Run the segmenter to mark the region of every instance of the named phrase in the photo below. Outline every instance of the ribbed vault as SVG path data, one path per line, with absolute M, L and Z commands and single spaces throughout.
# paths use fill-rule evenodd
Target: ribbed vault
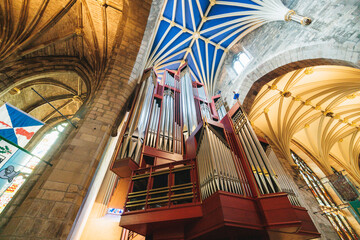
M 266 134 L 288 159 L 292 163 L 290 152 L 290 143 L 295 143 L 312 155 L 315 162 L 326 175 L 332 174 L 331 166 L 338 170 L 345 170 L 360 184 L 360 177 L 359 161 L 360 147 L 360 70 L 347 67 L 331 66 L 317 66 L 309 68 L 292 71 L 275 79 L 264 85 L 254 100 L 249 116 L 253 124 Z
M 202 82 L 206 87 L 209 94 L 214 95 L 220 66 L 221 66 L 228 51 L 232 46 L 245 36 L 257 28 L 267 23 L 275 21 L 286 21 L 293 20 L 305 25 L 311 23 L 310 19 L 299 16 L 293 11 L 291 11 L 283 4 L 281 0 L 229 0 L 225 1 L 213 0 L 166 0 L 156 29 L 156 33 L 147 63 L 147 67 L 154 67 L 160 79 L 166 69 L 176 70 L 187 61 L 194 81 Z
M 89 94 L 87 87 L 82 78 L 73 72 L 59 71 L 60 72 L 53 73 L 41 74 L 24 80 L 15 85 L 12 89 L 1 96 L 1 101 L 9 103 L 17 107 L 30 114 L 36 118 L 46 123 L 54 124 L 64 120 L 59 113 L 58 113 L 53 109 L 40 97 L 31 89 L 33 88 L 43 96 L 64 115 L 71 118 L 78 110 L 82 104 L 88 100 Z
M 77 56 L 89 63 L 93 69 L 95 76 L 98 78 L 104 70 L 108 62 L 111 58 L 112 51 L 119 33 L 120 24 L 123 16 L 123 1 L 114 1 L 110 0 L 106 1 L 84 0 L 39 0 L 35 4 L 26 0 L 12 1 L 5 0 L 0 2 L 0 25 L 5 27 L 0 28 L 0 68 L 15 59 L 26 58 L 32 58 L 40 56 Z
M 29 113 L 36 118 L 45 122 L 54 124 L 63 119 L 30 88 L 33 88 L 45 97 L 67 117 L 71 117 L 78 111 L 79 107 L 93 95 L 104 77 L 117 45 L 121 40 L 129 9 L 128 2 L 121 0 L 46 0 L 31 1 L 25 0 L 11 1 L 7 0 L 1 0 L 0 5 L 0 53 L 0 102 L 7 102 Z

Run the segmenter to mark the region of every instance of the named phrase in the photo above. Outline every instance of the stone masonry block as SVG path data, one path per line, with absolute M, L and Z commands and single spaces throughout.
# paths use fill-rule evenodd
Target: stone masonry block
M 70 183 L 74 184 L 81 185 L 86 177 L 86 175 L 77 172 L 71 171 L 67 171 L 59 169 L 54 169 L 48 179 L 51 181 L 55 181 L 59 182 Z
M 43 195 L 42 198 L 42 199 L 56 201 L 60 201 L 64 198 L 65 192 L 59 191 L 46 190 Z
M 68 183 L 55 182 L 51 181 L 46 181 L 44 185 L 43 184 L 43 189 L 52 190 L 62 191 L 66 191 L 69 185 Z
M 48 239 L 55 238 L 59 238 L 57 237 L 61 236 L 63 227 L 64 227 L 64 223 L 61 221 L 50 220 L 50 221 L 45 221 L 41 228 L 39 232 L 38 231 L 38 236 L 44 237 Z
M 49 215 L 49 218 L 61 218 L 59 219 L 65 218 L 68 212 L 71 205 L 71 203 L 57 202 L 56 202 L 52 210 Z

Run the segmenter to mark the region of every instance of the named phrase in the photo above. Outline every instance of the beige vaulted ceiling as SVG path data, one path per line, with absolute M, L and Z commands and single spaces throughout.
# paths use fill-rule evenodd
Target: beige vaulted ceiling
M 103 70 L 111 54 L 117 36 L 119 25 L 123 15 L 123 0 L 117 0 L 29 0 L 21 0 L 11 1 L 5 0 L 0 2 L 0 25 L 3 26 L 0 30 L 1 41 L 0 48 L 0 66 L 5 63 L 17 58 L 26 57 L 54 55 L 71 56 L 79 56 L 86 59 L 97 73 Z
M 0 87 L 4 88 L 3 81 L 5 85 L 5 91 L 0 92 L 0 106 L 6 101 L 38 119 L 50 124 L 65 120 L 58 113 L 35 93 L 32 88 L 37 91 L 48 100 L 68 118 L 73 117 L 83 103 L 87 102 L 92 95 L 103 78 L 113 54 L 115 45 L 119 42 L 124 31 L 123 28 L 128 8 L 126 1 L 121 0 L 5 0 L 0 1 Z
M 292 143 L 312 155 L 312 161 L 327 175 L 332 174 L 331 166 L 338 170 L 345 170 L 356 181 L 360 184 L 359 156 L 360 152 L 360 70 L 348 67 L 332 66 L 317 66 L 309 68 L 292 71 L 271 81 L 264 85 L 256 97 L 249 114 L 250 121 L 258 128 L 279 148 L 289 161 L 293 164 L 289 150 Z

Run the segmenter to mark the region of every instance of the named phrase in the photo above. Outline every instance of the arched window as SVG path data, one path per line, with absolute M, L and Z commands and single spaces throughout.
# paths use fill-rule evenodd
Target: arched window
M 64 122 L 66 123 L 61 123 L 57 125 L 52 129 L 45 134 L 44 135 L 40 141 L 34 148 L 31 152 L 31 153 L 40 158 L 44 157 L 51 147 L 55 142 L 68 125 L 68 123 Z
M 235 71 L 238 76 L 243 70 L 250 62 L 251 60 L 251 56 L 245 51 L 241 51 L 234 57 L 233 64 L 233 68 Z
M 323 213 L 329 220 L 332 225 L 335 229 L 341 239 L 345 240 L 350 239 L 359 239 L 355 232 L 349 224 L 347 220 L 343 215 L 341 211 L 338 207 L 317 176 L 302 159 L 293 152 L 290 153 L 294 161 L 299 168 L 299 172 L 302 177 L 311 191 L 318 203 Z
M 11 200 L 21 187 L 26 181 L 40 161 L 50 149 L 68 125 L 68 123 L 60 123 L 53 128 L 45 134 L 31 152 L 26 152 L 21 149 L 15 150 L 16 151 L 13 156 L 15 158 L 19 158 L 18 163 L 20 166 L 19 170 L 13 174 L 15 176 L 11 179 L 1 179 L 3 184 L 0 184 L 0 213 L 2 212 Z

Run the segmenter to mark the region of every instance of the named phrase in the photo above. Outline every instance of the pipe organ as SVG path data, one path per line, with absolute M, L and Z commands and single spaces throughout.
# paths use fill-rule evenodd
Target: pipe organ
M 177 71 L 166 70 L 160 82 L 151 69 L 147 70 L 139 83 L 123 136 L 119 141 L 111 169 L 121 177 L 129 177 L 131 181 L 128 192 L 120 225 L 130 230 L 146 236 L 149 239 L 255 239 L 280 239 L 293 236 L 297 239 L 309 239 L 319 236 L 305 209 L 299 206 L 298 201 L 292 196 L 290 201 L 287 194 L 282 191 L 278 183 L 278 175 L 274 171 L 246 116 L 238 102 L 228 113 L 220 95 L 209 98 L 204 85 L 193 80 L 186 64 Z
M 269 161 L 250 124 L 244 112 L 239 108 L 231 119 L 233 123 L 235 132 L 238 136 L 243 147 L 254 176 L 256 180 L 256 183 L 261 193 L 264 194 L 273 193 L 281 191 L 280 187 L 278 185 L 277 181 L 276 176 L 270 165 Z
M 246 195 L 250 196 L 250 192 L 245 192 L 248 188 L 247 183 L 243 184 L 246 178 L 243 173 L 243 170 L 238 171 L 235 165 L 234 156 L 225 139 L 221 136 L 208 124 L 203 128 L 201 140 L 198 142 L 199 146 L 197 156 L 197 161 L 199 173 L 199 181 L 202 200 L 205 199 L 220 190 L 237 194 Z

